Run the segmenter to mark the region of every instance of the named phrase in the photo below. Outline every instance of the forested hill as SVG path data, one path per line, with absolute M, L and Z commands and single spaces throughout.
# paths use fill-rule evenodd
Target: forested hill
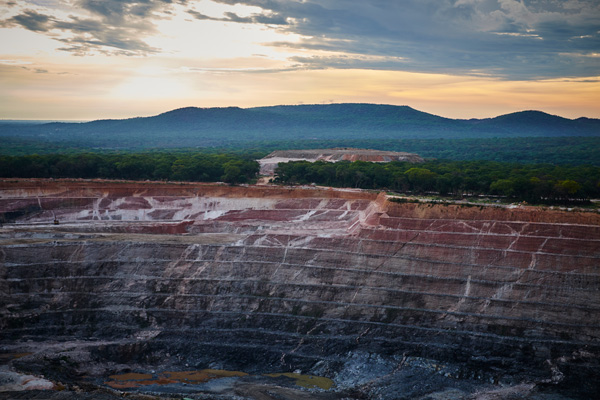
M 12 124 L 0 123 L 0 136 L 26 139 L 56 144 L 65 143 L 77 146 L 123 149 L 226 146 L 230 143 L 266 140 L 337 139 L 426 139 L 445 138 L 449 139 L 468 138 L 553 137 L 600 136 L 600 120 L 584 118 L 572 120 L 536 111 L 525 111 L 487 119 L 458 120 L 445 118 L 419 111 L 407 106 L 363 104 L 332 104 L 324 105 L 275 106 L 243 109 L 235 107 L 223 108 L 199 108 L 191 107 L 174 110 L 155 116 L 116 120 L 100 120 L 83 123 Z

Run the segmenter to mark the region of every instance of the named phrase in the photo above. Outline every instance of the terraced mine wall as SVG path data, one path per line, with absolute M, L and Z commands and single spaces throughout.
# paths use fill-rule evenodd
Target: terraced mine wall
M 386 195 L 354 190 L 87 181 L 3 181 L 0 182 L 0 213 L 3 223 L 0 233 L 0 351 L 11 359 L 11 368 L 63 382 L 76 382 L 113 373 L 162 366 L 172 370 L 214 368 L 252 373 L 300 371 L 333 379 L 332 395 L 350 398 L 398 398 L 398 384 L 417 380 L 402 371 L 427 363 L 428 379 L 443 379 L 436 384 L 460 388 L 459 381 L 472 380 L 495 387 L 514 385 L 554 390 L 579 399 L 599 393 L 600 323 L 600 214 L 535 208 L 390 202 Z M 423 387 L 413 395 L 429 393 Z

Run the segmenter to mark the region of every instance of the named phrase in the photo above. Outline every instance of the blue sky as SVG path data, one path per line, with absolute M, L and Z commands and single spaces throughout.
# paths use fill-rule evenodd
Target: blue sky
M 245 107 L 280 104 L 351 102 L 406 104 L 424 111 L 455 118 L 486 117 L 532 108 L 572 118 L 581 116 L 600 117 L 600 2 L 593 0 L 318 0 L 239 0 L 24 0 L 0 2 L 0 95 L 0 118 L 49 119 L 88 119 L 148 115 L 187 105 L 206 107 L 235 105 Z

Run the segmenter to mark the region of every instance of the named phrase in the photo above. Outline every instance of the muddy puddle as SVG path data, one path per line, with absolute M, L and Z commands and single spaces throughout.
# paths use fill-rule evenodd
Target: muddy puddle
M 245 377 L 250 380 L 276 384 L 282 383 L 307 389 L 315 389 L 328 390 L 334 387 L 334 382 L 330 379 L 323 377 L 286 372 L 280 373 L 272 373 L 260 375 L 250 375 L 246 372 L 211 369 L 179 371 L 166 371 L 158 373 L 143 373 L 133 372 L 111 375 L 104 381 L 105 385 L 118 390 L 122 390 L 170 392 L 183 389 L 187 392 L 194 391 L 211 391 L 218 387 L 225 388 L 231 388 L 239 378 Z

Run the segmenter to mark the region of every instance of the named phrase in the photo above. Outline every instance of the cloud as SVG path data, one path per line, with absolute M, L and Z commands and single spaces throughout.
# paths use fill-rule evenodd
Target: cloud
M 47 69 L 43 68 L 35 67 L 33 62 L 15 59 L 0 59 L 0 69 L 6 71 L 6 68 L 23 70 L 31 72 L 38 74 L 44 74 L 51 73 Z
M 331 56 L 316 56 L 304 57 L 296 56 L 289 59 L 295 62 L 297 69 L 326 69 L 330 68 L 339 69 L 357 69 L 380 70 L 403 70 L 407 69 L 407 60 L 399 57 L 379 56 L 349 55 L 335 55 Z
M 50 30 L 53 22 L 49 16 L 41 14 L 31 10 L 28 10 L 23 13 L 15 16 L 5 21 L 4 26 L 19 25 L 26 29 L 36 32 L 45 32 Z
M 60 49 L 78 55 L 99 54 L 148 55 L 168 50 L 149 45 L 148 38 L 158 33 L 157 20 L 172 18 L 175 11 L 185 9 L 195 22 L 216 21 L 231 24 L 249 24 L 263 26 L 267 30 L 293 35 L 286 41 L 280 40 L 262 44 L 298 53 L 289 59 L 292 68 L 316 69 L 343 68 L 383 69 L 437 73 L 491 75 L 504 79 L 530 80 L 542 78 L 600 76 L 599 58 L 588 56 L 600 50 L 600 3 L 596 0 L 417 0 L 392 1 L 386 0 L 70 0 L 68 9 L 62 9 L 66 14 L 57 14 L 48 4 L 63 4 L 43 1 L 25 0 L 12 8 L 18 10 L 16 14 L 0 22 L 1 27 L 19 27 L 48 36 L 62 43 Z M 215 16 L 215 2 L 223 12 Z
M 274 15 L 288 23 L 276 27 L 282 32 L 301 35 L 301 40 L 287 43 L 279 42 L 270 45 L 366 56 L 397 57 L 403 59 L 402 63 L 389 63 L 390 68 L 401 68 L 408 71 L 441 72 L 468 74 L 486 71 L 506 79 L 531 79 L 600 74 L 600 66 L 596 59 L 581 60 L 580 54 L 597 51 L 600 46 L 600 3 L 594 0 L 409 0 L 401 2 L 392 2 L 384 0 L 331 0 L 325 1 L 309 0 L 299 1 L 277 0 L 212 0 L 219 3 L 230 5 L 239 4 L 261 8 L 265 16 Z M 326 58 L 304 58 L 310 67 L 316 63 L 324 68 L 339 68 L 341 59 L 331 56 L 329 65 Z M 225 17 L 219 20 L 260 24 L 259 12 L 248 18 Z M 349 66 L 357 61 L 349 56 Z
M 11 66 L 18 65 L 28 65 L 33 63 L 30 61 L 19 60 L 5 59 L 0 59 L 0 65 L 7 65 Z
M 176 3 L 185 4 L 187 1 L 161 0 L 77 0 L 76 3 L 80 8 L 87 11 L 96 16 L 100 17 L 103 22 L 112 26 L 120 26 L 124 25 L 130 27 L 139 28 L 143 30 L 148 29 L 153 29 L 153 26 L 149 20 L 159 18 L 161 13 L 168 10 L 172 4 Z
M 77 14 L 61 18 L 54 16 L 50 7 L 46 9 L 47 13 L 42 13 L 32 9 L 26 9 L 12 17 L 0 22 L 3 27 L 13 27 L 18 26 L 34 32 L 46 34 L 54 39 L 66 44 L 61 50 L 71 52 L 78 55 L 84 55 L 96 53 L 132 55 L 144 55 L 161 51 L 147 44 L 143 38 L 156 33 L 156 27 L 152 21 L 164 17 L 174 3 L 185 4 L 185 0 L 176 1 L 169 0 L 77 0 L 71 4 L 75 7 L 70 11 Z M 36 3 L 30 1 L 28 6 L 35 7 Z
M 288 21 L 282 16 L 278 14 L 267 15 L 263 14 L 256 14 L 246 17 L 242 17 L 235 13 L 231 12 L 225 12 L 223 17 L 212 17 L 201 13 L 192 9 L 187 11 L 191 15 L 198 20 L 204 20 L 226 22 L 271 25 L 287 25 Z

